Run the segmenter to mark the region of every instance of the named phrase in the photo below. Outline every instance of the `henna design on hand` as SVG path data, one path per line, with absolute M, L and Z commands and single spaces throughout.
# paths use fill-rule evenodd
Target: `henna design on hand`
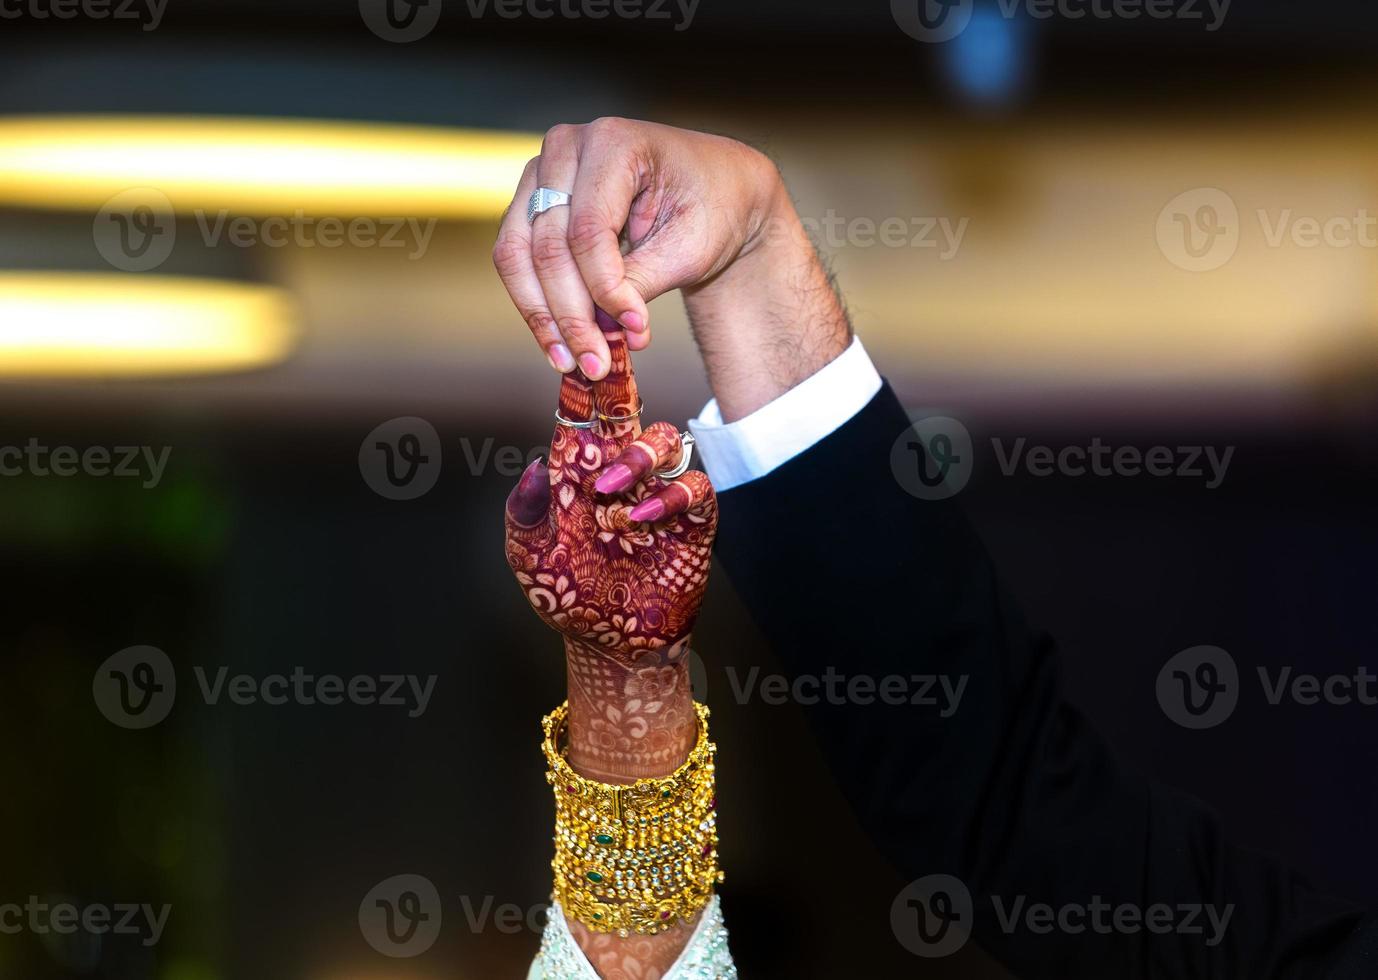
M 716 499 L 705 473 L 690 470 L 674 481 L 664 481 L 652 472 L 677 465 L 681 451 L 679 433 L 670 423 L 659 422 L 642 431 L 638 417 L 588 428 L 554 427 L 548 463 L 537 461 L 527 468 L 506 507 L 506 550 L 509 564 L 538 615 L 565 638 L 570 691 L 570 762 L 578 771 L 601 781 L 620 782 L 671 772 L 687 755 L 697 736 L 687 669 L 689 637 L 702 601 L 717 523 Z M 562 379 L 558 409 L 565 420 L 578 421 L 605 416 L 633 416 L 641 403 L 622 328 L 599 310 L 598 318 L 611 352 L 611 370 L 604 380 L 591 383 L 575 370 Z

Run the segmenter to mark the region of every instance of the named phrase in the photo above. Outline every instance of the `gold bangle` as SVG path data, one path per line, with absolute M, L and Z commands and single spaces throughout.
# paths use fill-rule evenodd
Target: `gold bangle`
M 640 779 L 629 785 L 605 784 L 579 776 L 569 765 L 559 745 L 567 719 L 567 702 L 543 719 L 543 750 L 549 766 L 547 780 L 554 790 L 556 817 L 553 897 L 569 916 L 598 932 L 656 934 L 693 917 L 708 903 L 715 885 L 724 878 L 717 865 L 716 799 L 714 793 L 714 743 L 708 740 L 708 707 L 695 702 L 700 736 L 685 762 L 670 775 Z

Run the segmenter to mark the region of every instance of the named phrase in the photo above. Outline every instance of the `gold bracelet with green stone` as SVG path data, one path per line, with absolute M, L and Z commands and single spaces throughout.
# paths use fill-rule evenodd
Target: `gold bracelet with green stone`
M 643 778 L 626 785 L 605 784 L 584 778 L 572 770 L 560 745 L 567 720 L 567 701 L 543 719 L 543 749 L 549 768 L 547 779 L 554 791 L 556 814 L 553 896 L 567 915 L 597 932 L 656 934 L 693 917 L 706 905 L 723 875 L 718 866 L 714 779 L 715 744 L 708 740 L 708 707 L 695 702 L 700 734 L 685 763 L 664 777 Z

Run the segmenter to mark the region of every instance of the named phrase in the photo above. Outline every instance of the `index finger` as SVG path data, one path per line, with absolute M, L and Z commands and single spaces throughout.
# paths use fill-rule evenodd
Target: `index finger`
M 641 189 L 638 173 L 631 160 L 632 148 L 618 138 L 617 130 L 595 124 L 588 128 L 582 161 L 571 193 L 568 238 L 569 247 L 594 303 L 626 328 L 644 334 L 650 320 L 646 300 L 627 276 L 619 241 L 620 231 L 627 222 L 634 201 Z
M 641 405 L 640 398 L 624 330 L 606 311 L 595 307 L 595 318 L 608 345 L 610 356 L 610 368 L 604 378 L 592 383 L 594 407 L 602 421 L 600 429 L 605 436 L 624 442 L 635 438 L 641 431 L 639 412 Z

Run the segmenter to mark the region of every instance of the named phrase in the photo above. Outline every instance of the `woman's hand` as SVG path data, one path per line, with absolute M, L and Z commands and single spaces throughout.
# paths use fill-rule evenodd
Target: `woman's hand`
M 795 330 L 781 297 L 830 291 L 773 166 L 764 156 L 735 141 L 625 120 L 602 120 L 585 127 L 559 126 L 548 134 L 540 157 L 528 163 L 494 249 L 494 261 L 513 300 L 553 367 L 562 373 L 560 415 L 572 421 L 600 418 L 592 429 L 556 425 L 548 463 L 533 462 L 507 500 L 507 559 L 535 610 L 565 638 L 569 699 L 567 759 L 580 775 L 611 784 L 672 773 L 687 758 L 699 735 L 688 672 L 690 633 L 702 602 L 717 523 L 717 504 L 706 474 L 692 470 L 669 482 L 653 474 L 679 466 L 683 449 L 678 431 L 664 421 L 642 430 L 636 417 L 640 404 L 628 352 L 649 344 L 648 300 L 674 288 L 683 287 L 720 404 L 729 418 L 771 399 L 780 371 L 751 369 L 780 359 L 786 375 L 809 367 L 762 324 Z M 623 938 L 591 932 L 577 921 L 570 926 L 600 976 L 661 976 L 668 970 L 692 933 L 693 923 L 681 921 L 664 934 Z M 527 222 L 526 203 L 538 185 L 570 191 L 572 207 L 556 207 Z M 745 341 L 710 346 L 733 318 L 746 326 Z M 794 229 L 783 247 L 765 247 L 764 229 Z
M 509 564 L 538 615 L 565 637 L 569 676 L 571 766 L 586 775 L 609 783 L 672 772 L 689 753 L 697 734 L 687 670 L 689 636 L 702 601 L 717 522 L 716 500 L 706 474 L 692 469 L 670 482 L 652 474 L 679 464 L 682 450 L 678 430 L 663 421 L 642 430 L 636 414 L 640 402 L 623 330 L 600 310 L 596 316 L 613 365 L 602 381 L 590 382 L 577 370 L 562 378 L 558 413 L 569 421 L 601 419 L 593 428 L 554 427 L 548 464 L 536 460 L 523 475 L 506 506 L 506 551 Z

